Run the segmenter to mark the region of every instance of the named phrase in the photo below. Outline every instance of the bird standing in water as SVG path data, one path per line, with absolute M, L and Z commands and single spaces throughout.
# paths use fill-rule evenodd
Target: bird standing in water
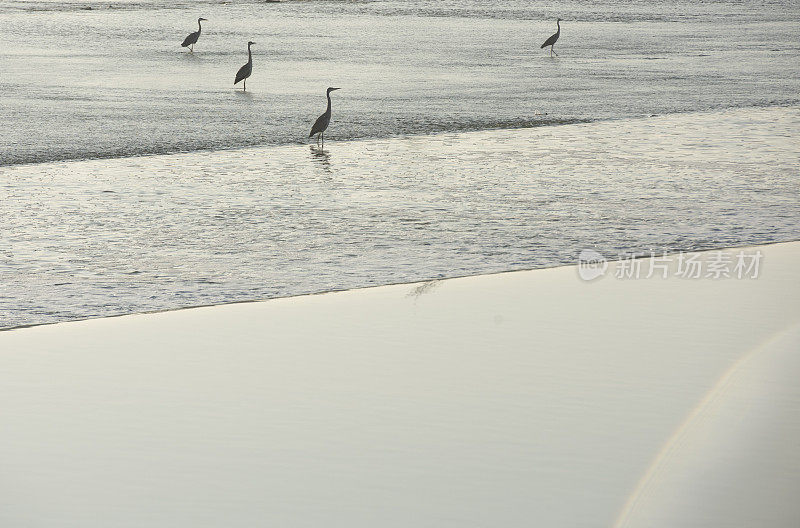
M 559 38 L 560 34 L 560 21 L 563 20 L 559 18 L 557 21 L 557 25 L 558 29 L 556 33 L 551 36 L 542 44 L 540 50 L 550 45 L 551 49 L 551 57 L 554 53 L 553 49 L 554 45 Z M 556 52 L 556 56 L 558 55 Z
M 252 56 L 250 46 L 256 42 L 248 41 L 248 62 L 239 69 L 236 75 L 234 85 L 241 81 L 244 81 L 243 87 L 243 91 L 246 91 L 246 79 L 251 76 L 252 70 Z
M 198 31 L 191 33 L 186 37 L 181 45 L 183 47 L 190 47 L 190 51 L 193 52 L 193 46 L 198 40 L 201 33 L 201 21 L 205 21 L 208 19 L 202 18 L 198 18 Z
M 317 134 L 319 134 L 317 138 L 317 145 L 322 138 L 322 146 L 324 149 L 324 133 L 330 123 L 331 115 L 331 103 L 330 92 L 341 89 L 339 88 L 328 87 L 326 92 L 327 98 L 327 109 L 316 121 L 312 127 L 309 138 Z

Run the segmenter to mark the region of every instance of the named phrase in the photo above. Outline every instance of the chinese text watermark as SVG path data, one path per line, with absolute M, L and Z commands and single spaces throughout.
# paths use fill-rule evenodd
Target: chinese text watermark
M 610 262 L 616 263 L 611 272 L 616 279 L 665 278 L 674 277 L 685 279 L 758 279 L 763 257 L 762 251 L 758 249 L 723 250 L 699 253 L 672 253 L 651 251 L 646 253 L 620 255 L 617 259 L 610 261 L 597 251 L 589 249 L 585 249 L 580 252 L 577 272 L 582 280 L 590 281 L 606 275 Z

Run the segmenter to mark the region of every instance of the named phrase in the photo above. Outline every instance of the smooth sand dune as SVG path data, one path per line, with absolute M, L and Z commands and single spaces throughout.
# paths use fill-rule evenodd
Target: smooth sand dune
M 800 400 L 797 392 L 800 242 L 765 246 L 758 279 L 661 279 L 617 280 L 613 262 L 605 277 L 586 283 L 569 267 L 392 286 L 278 300 L 84 321 L 0 332 L 0 525 L 9 527 L 422 526 L 773 526 L 797 520 L 800 491 Z
M 800 370 L 800 323 L 775 336 L 746 354 L 730 368 L 664 446 L 623 510 L 617 526 L 649 526 L 655 518 L 663 526 L 697 527 L 718 526 L 764 526 L 787 527 L 800 525 L 800 503 L 797 499 L 800 488 L 800 425 L 800 385 L 797 381 Z

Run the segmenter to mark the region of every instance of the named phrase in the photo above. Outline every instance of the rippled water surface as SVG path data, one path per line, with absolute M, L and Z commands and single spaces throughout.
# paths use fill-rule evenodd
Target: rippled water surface
M 324 110 L 326 86 L 343 87 L 335 96 L 332 138 L 375 138 L 409 134 L 547 125 L 568 122 L 756 105 L 785 105 L 798 102 L 800 87 L 800 4 L 794 0 L 757 2 L 616 0 L 611 2 L 518 0 L 287 1 L 276 3 L 257 1 L 55 0 L 0 0 L 0 164 L 304 142 L 313 120 Z M 235 72 L 247 60 L 246 41 L 255 40 L 253 73 L 245 95 L 232 87 Z M 201 16 L 208 19 L 193 55 L 179 45 Z M 555 31 L 555 18 L 564 18 L 556 59 L 538 46 Z
M 527 129 L 468 132 L 401 138 L 327 142 L 324 151 L 308 145 L 266 146 L 221 151 L 20 165 L 0 168 L 0 193 L 3 197 L 0 257 L 0 327 L 187 306 L 254 299 L 413 280 L 572 263 L 582 248 L 593 247 L 612 259 L 624 252 L 698 249 L 800 238 L 800 109 L 762 107 Z
M 573 262 L 580 248 L 591 246 L 612 254 L 653 248 L 684 250 L 798 238 L 798 110 L 800 87 L 800 4 L 794 0 L 741 1 L 534 1 L 422 0 L 326 1 L 0 0 L 0 328 L 89 317 Z M 325 151 L 305 145 L 311 124 L 325 107 L 325 87 L 338 86 Z M 246 41 L 255 40 L 253 74 L 244 93 L 232 85 L 235 72 L 246 61 Z M 193 54 L 178 45 L 201 16 L 208 19 Z M 555 58 L 539 46 L 554 30 L 556 17 L 564 20 Z

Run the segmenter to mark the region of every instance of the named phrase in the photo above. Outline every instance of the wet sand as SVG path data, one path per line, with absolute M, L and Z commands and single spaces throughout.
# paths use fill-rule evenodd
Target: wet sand
M 268 301 L 82 321 L 0 332 L 0 399 L 3 403 L 0 442 L 0 519 L 3 525 L 40 527 L 177 526 L 485 526 L 536 524 L 556 526 L 673 526 L 685 516 L 727 526 L 779 525 L 798 516 L 800 450 L 796 443 L 800 400 L 797 396 L 800 242 L 746 248 L 763 253 L 758 278 L 680 279 L 668 268 L 668 278 L 619 279 L 613 261 L 602 278 L 583 282 L 574 266 L 365 289 Z M 705 261 L 716 258 L 713 252 L 699 255 Z

